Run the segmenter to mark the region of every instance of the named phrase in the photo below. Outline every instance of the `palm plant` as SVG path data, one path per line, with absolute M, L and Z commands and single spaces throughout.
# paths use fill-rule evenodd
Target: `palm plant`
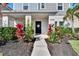
M 29 18 L 28 20 L 27 27 L 25 27 L 25 34 L 27 39 L 25 40 L 29 41 L 33 41 L 33 36 L 34 32 L 33 27 L 33 23 L 29 23 Z
M 75 21 L 74 17 L 77 17 L 79 20 L 79 4 L 78 4 L 73 8 L 68 8 L 67 12 L 66 10 L 66 15 L 62 18 L 65 20 L 69 19 L 70 20 L 72 21 L 72 33 L 75 33 L 74 26 L 74 19 Z

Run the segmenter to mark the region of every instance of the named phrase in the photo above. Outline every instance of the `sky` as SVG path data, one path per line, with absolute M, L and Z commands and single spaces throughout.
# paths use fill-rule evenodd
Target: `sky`
M 74 8 L 76 5 L 76 3 L 70 3 L 70 8 Z
M 13 3 L 8 3 L 8 6 L 13 9 Z

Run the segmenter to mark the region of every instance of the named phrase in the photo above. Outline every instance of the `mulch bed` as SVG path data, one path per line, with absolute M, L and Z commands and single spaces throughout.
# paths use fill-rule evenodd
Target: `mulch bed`
M 30 56 L 32 51 L 34 42 L 9 42 L 7 43 L 5 44 L 7 45 L 0 46 L 0 52 L 4 53 L 3 54 L 3 56 Z
M 50 56 L 76 56 L 77 54 L 73 49 L 69 43 L 68 44 L 68 40 L 66 36 L 64 39 L 63 37 L 63 41 L 60 43 L 51 43 L 46 40 L 50 54 L 52 55 Z

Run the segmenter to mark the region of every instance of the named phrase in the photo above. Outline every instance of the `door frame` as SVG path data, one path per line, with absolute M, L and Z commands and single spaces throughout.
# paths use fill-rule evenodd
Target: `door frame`
M 37 34 L 38 34 L 38 33 L 36 33 L 36 22 L 40 22 L 41 22 L 41 33 L 39 33 L 40 35 L 42 33 L 42 21 L 40 20 L 36 20 L 38 21 L 35 21 L 35 34 Z

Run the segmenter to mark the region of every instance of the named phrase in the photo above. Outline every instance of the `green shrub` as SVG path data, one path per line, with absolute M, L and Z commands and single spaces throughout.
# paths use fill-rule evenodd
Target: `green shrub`
M 75 28 L 75 32 L 78 33 L 79 32 L 79 28 Z
M 28 24 L 28 25 L 25 29 L 25 34 L 27 42 L 28 41 L 32 41 L 33 39 L 33 37 L 34 31 L 32 27 L 34 26 Z
M 0 28 L 0 35 L 1 37 L 1 32 L 2 28 Z
M 0 28 L 0 40 L 1 38 L 2 28 Z
M 57 35 L 55 30 L 53 33 L 53 30 L 50 37 L 50 41 L 53 43 L 55 43 L 57 40 Z
M 5 40 L 7 41 L 11 40 L 15 38 L 15 34 L 16 28 L 10 27 L 2 27 L 1 33 L 1 37 Z
M 61 33 L 62 35 L 71 34 L 72 32 L 71 28 L 61 27 Z

